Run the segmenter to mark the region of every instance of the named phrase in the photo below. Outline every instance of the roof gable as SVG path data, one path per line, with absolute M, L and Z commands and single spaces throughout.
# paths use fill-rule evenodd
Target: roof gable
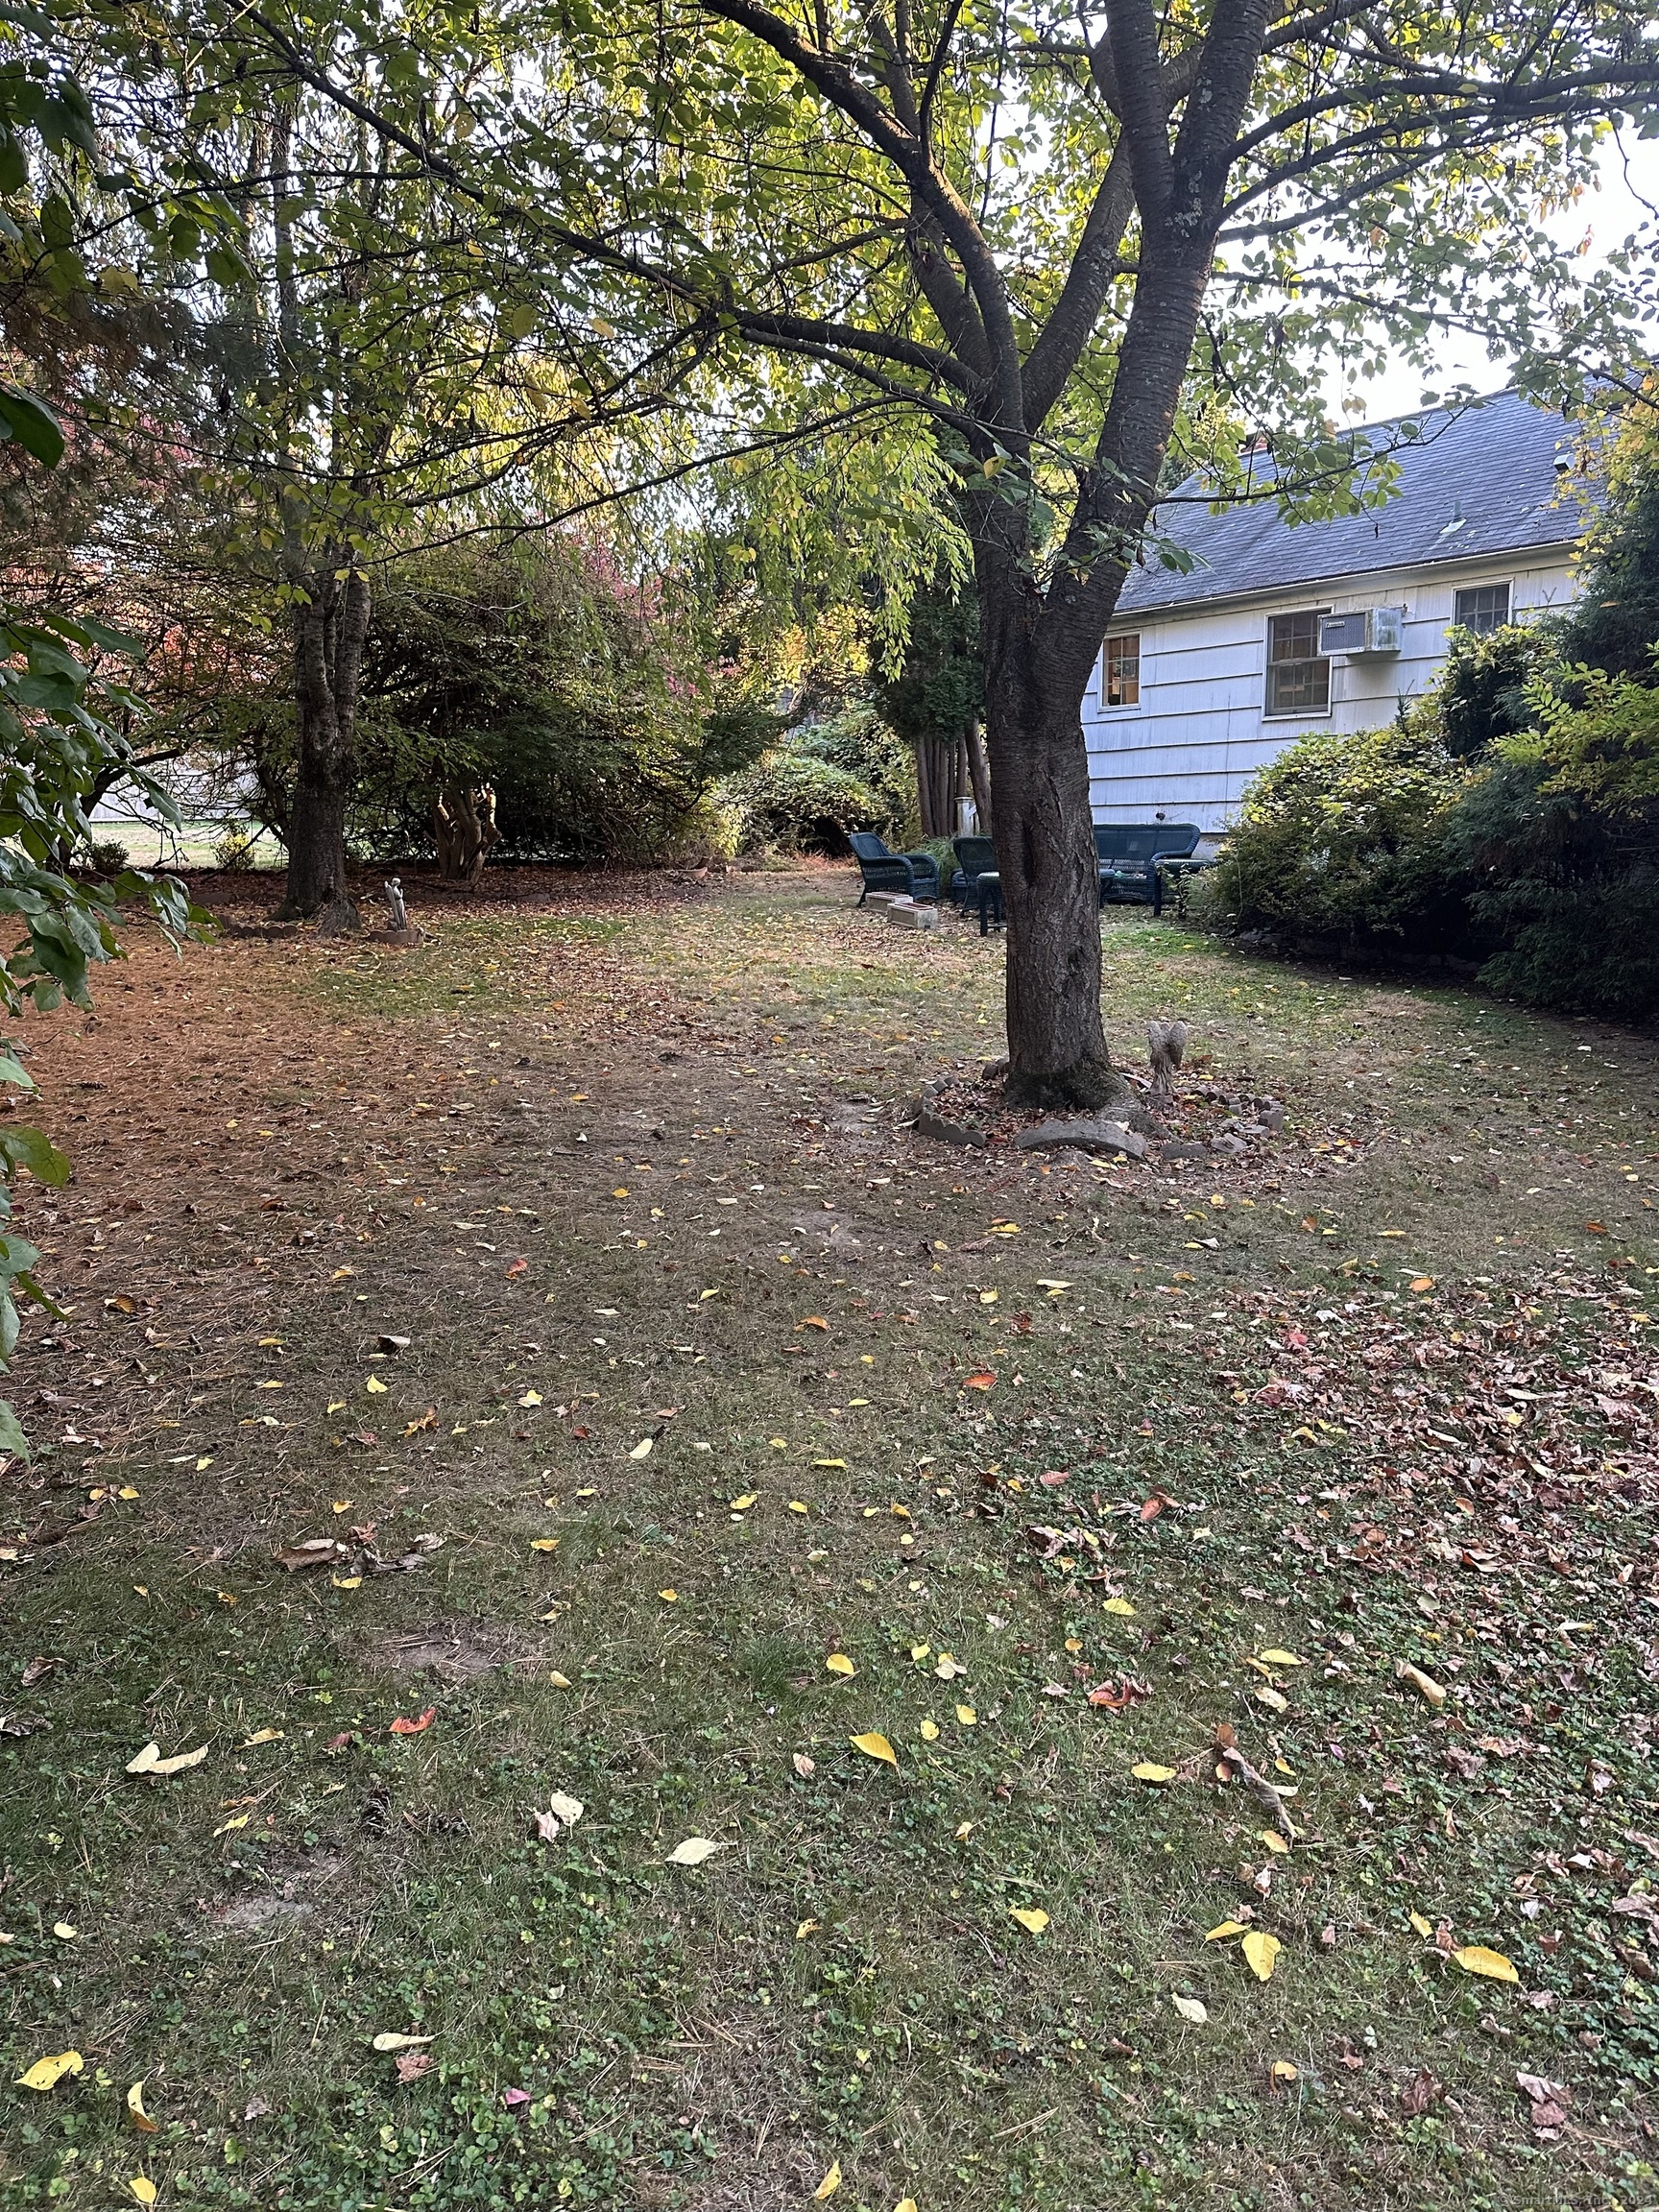
M 1576 460 L 1584 433 L 1575 424 L 1508 390 L 1456 409 L 1437 409 L 1397 419 L 1420 424 L 1421 438 L 1391 447 L 1399 471 L 1396 492 L 1382 506 L 1354 515 L 1291 525 L 1282 517 L 1266 478 L 1262 495 L 1214 511 L 1204 502 L 1205 479 L 1193 475 L 1158 511 L 1157 527 L 1195 556 L 1194 569 L 1184 574 L 1151 561 L 1131 570 L 1118 602 L 1118 615 L 1190 606 L 1243 593 L 1302 587 L 1346 576 L 1567 544 L 1577 538 L 1598 500 L 1577 473 L 1562 478 L 1556 460 Z M 1387 447 L 1388 423 L 1366 426 L 1377 445 Z

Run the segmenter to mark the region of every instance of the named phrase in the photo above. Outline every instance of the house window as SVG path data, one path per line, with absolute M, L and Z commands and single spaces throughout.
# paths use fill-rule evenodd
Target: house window
M 1455 595 L 1454 622 L 1479 636 L 1488 635 L 1508 623 L 1510 615 L 1510 587 L 1508 583 L 1459 589 Z
M 1319 611 L 1269 616 L 1265 697 L 1265 713 L 1269 716 L 1322 714 L 1330 710 L 1330 661 L 1318 653 Z
M 1132 707 L 1140 703 L 1141 638 L 1138 633 L 1110 637 L 1106 640 L 1103 684 L 1103 705 L 1107 708 Z

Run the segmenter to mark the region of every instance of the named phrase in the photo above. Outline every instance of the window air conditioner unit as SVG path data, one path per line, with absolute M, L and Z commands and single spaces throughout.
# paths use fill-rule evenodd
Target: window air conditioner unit
M 1319 650 L 1321 658 L 1335 655 L 1354 656 L 1398 654 L 1403 648 L 1403 609 L 1388 607 L 1377 607 L 1356 612 L 1322 615 L 1319 626 Z

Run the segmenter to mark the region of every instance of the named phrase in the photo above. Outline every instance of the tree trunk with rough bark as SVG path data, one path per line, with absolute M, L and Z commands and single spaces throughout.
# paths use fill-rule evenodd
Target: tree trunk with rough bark
M 1129 1088 L 1111 1066 L 1102 1025 L 1098 878 L 1080 705 L 1087 677 L 1069 670 L 1032 634 L 1029 598 L 1017 580 L 985 573 L 1001 563 L 981 563 L 980 601 L 985 638 L 987 739 L 995 807 L 995 839 L 1006 923 L 1006 1018 L 1011 1094 L 1044 1106 L 1093 1110 L 1123 1100 Z
M 990 773 L 982 723 L 976 720 L 969 725 L 965 734 L 965 743 L 969 779 L 974 801 L 981 834 L 991 835 L 993 817 Z
M 292 611 L 298 753 L 295 781 L 288 818 L 288 865 L 286 892 L 277 919 L 312 919 L 330 930 L 356 930 L 360 922 L 347 881 L 346 814 L 355 771 L 353 739 L 362 658 L 372 602 L 367 578 L 354 568 L 340 576 L 335 561 L 325 560 L 307 577 L 308 595 Z

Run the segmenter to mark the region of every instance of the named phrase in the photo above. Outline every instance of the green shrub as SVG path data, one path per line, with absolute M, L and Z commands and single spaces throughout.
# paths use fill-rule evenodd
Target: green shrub
M 257 830 L 246 824 L 232 824 L 228 826 L 213 847 L 214 862 L 219 869 L 230 872 L 248 871 L 253 867 Z
M 445 787 L 490 784 L 496 794 L 497 860 L 576 859 L 640 865 L 707 847 L 712 820 L 699 811 L 714 784 L 752 762 L 777 735 L 778 719 L 745 696 L 741 680 L 721 673 L 693 622 L 675 620 L 650 594 L 616 576 L 599 552 L 553 537 L 512 557 L 461 546 L 409 560 L 377 589 L 364 663 L 364 695 L 356 729 L 357 776 L 347 828 L 354 851 L 391 858 L 433 852 L 432 801 Z M 236 741 L 257 775 L 264 817 L 280 830 L 295 762 L 292 715 L 275 711 L 245 717 Z
M 1457 757 L 1473 757 L 1500 738 L 1527 729 L 1532 717 L 1528 686 L 1555 661 L 1557 631 L 1553 625 L 1506 625 L 1481 636 L 1458 627 L 1448 632 L 1448 659 L 1432 696 L 1447 752 Z
M 744 822 L 744 845 L 785 852 L 844 851 L 848 831 L 870 829 L 889 837 L 900 832 L 914 807 L 914 769 L 908 750 L 869 704 L 855 701 L 833 716 L 798 725 L 787 732 L 757 762 L 723 786 L 723 794 L 737 809 Z
M 1449 754 L 1432 713 L 1420 709 L 1382 730 L 1345 736 L 1321 732 L 1300 738 L 1257 776 L 1204 888 L 1203 908 L 1231 926 L 1342 940 L 1387 939 L 1414 950 L 1444 950 L 1461 935 L 1466 880 L 1448 858 L 1444 833 L 1448 813 L 1469 782 L 1471 768 Z
M 110 877 L 118 876 L 129 866 L 130 856 L 129 848 L 118 839 L 100 839 L 92 841 L 89 847 L 89 855 L 92 867 L 100 876 Z
M 1472 922 L 1501 946 L 1481 970 L 1481 979 L 1496 990 L 1533 1005 L 1627 1019 L 1651 1016 L 1659 1004 L 1659 808 L 1615 814 L 1550 785 L 1548 769 L 1538 759 L 1500 759 L 1474 781 L 1447 822 L 1448 856 L 1469 882 Z

